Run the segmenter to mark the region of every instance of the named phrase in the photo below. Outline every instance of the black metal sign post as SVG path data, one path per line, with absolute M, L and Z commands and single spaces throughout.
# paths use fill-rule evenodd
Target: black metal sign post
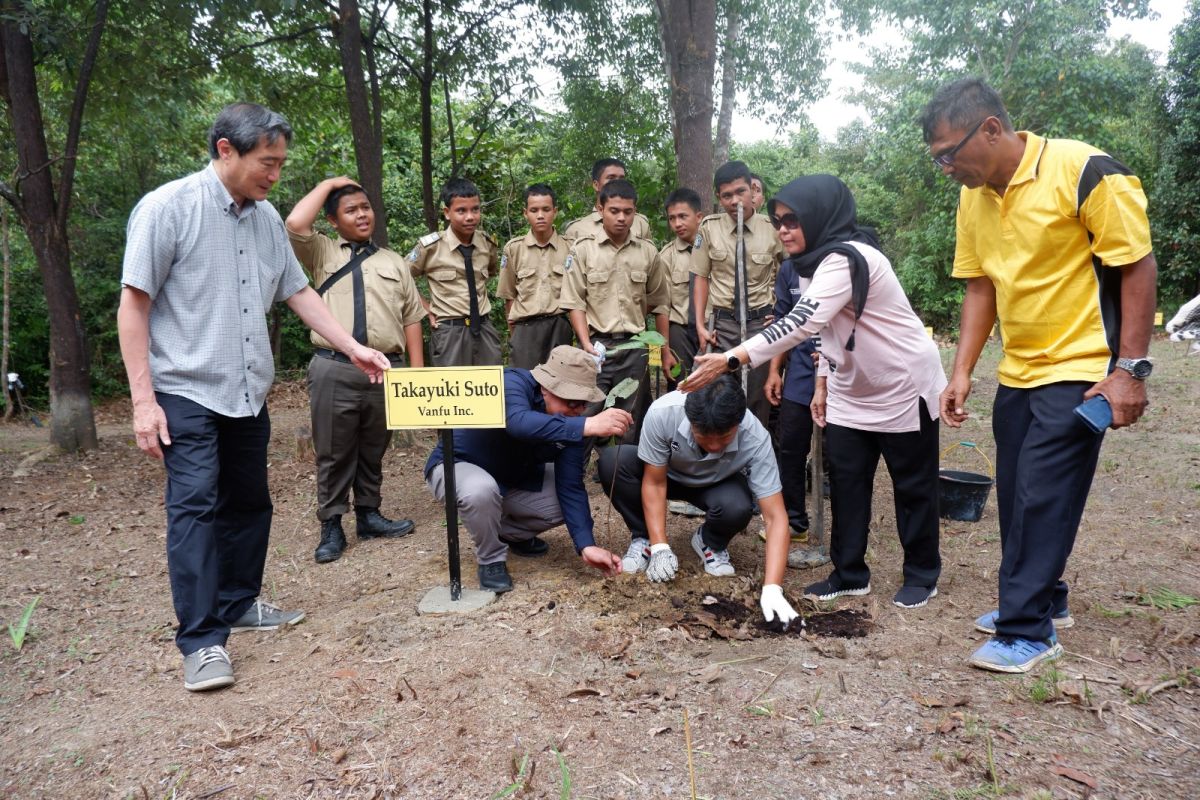
M 455 459 L 453 429 L 442 429 L 441 435 L 443 454 L 443 468 L 450 581 L 450 596 L 452 603 L 461 600 L 462 588 L 459 548 L 457 497 L 455 477 Z

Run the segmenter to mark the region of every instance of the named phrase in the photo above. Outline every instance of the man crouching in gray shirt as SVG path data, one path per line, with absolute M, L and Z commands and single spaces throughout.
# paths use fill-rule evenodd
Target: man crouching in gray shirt
M 760 601 L 767 622 L 777 618 L 786 626 L 797 614 L 781 593 L 790 535 L 779 475 L 769 435 L 755 416 L 747 412 L 745 395 L 736 379 L 729 375 L 690 395 L 676 390 L 652 403 L 643 422 L 639 444 L 605 448 L 600 455 L 599 469 L 602 485 L 631 531 L 632 540 L 621 566 L 626 573 L 645 571 L 650 581 L 659 582 L 673 580 L 679 564 L 666 539 L 667 499 L 687 501 L 706 511 L 706 519 L 690 539 L 707 575 L 722 577 L 736 574 L 728 553 L 729 540 L 748 525 L 757 499 L 765 522 L 767 538 L 765 578 Z

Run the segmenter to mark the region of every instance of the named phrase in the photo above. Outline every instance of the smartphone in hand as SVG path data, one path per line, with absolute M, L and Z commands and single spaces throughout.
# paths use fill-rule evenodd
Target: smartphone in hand
M 1080 418 L 1089 429 L 1098 434 L 1102 433 L 1112 425 L 1113 418 L 1110 404 L 1103 395 L 1097 395 L 1074 408 L 1074 414 Z

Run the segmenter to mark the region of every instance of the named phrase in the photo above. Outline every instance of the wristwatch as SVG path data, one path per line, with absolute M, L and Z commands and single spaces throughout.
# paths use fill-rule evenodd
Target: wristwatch
M 1144 381 L 1151 373 L 1153 369 L 1153 363 L 1147 358 L 1119 358 L 1116 363 L 1116 367 L 1129 372 L 1132 377 L 1140 381 Z
M 737 355 L 729 355 L 727 358 L 727 366 L 729 372 L 736 372 L 741 366 L 741 361 Z

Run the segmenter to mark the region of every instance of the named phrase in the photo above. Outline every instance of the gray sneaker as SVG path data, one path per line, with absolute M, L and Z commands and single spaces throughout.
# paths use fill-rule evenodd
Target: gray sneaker
M 228 653 L 222 645 L 206 646 L 184 657 L 184 686 L 186 690 L 197 692 L 225 687 L 235 684 L 234 673 Z
M 298 611 L 285 611 L 268 602 L 257 599 L 252 604 L 231 627 L 231 632 L 248 631 L 265 631 L 274 630 L 282 626 L 293 625 L 304 619 L 306 612 Z

